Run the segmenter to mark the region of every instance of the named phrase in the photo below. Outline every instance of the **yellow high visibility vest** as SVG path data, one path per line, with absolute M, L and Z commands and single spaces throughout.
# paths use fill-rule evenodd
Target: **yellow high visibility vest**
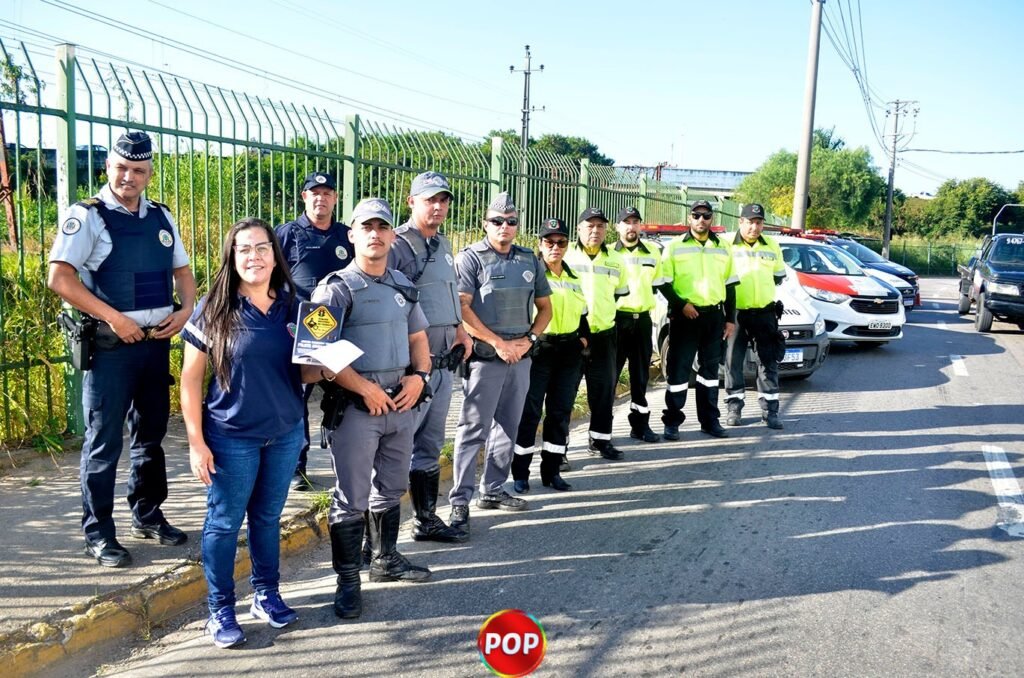
M 660 261 L 661 253 L 654 245 L 647 246 L 641 240 L 633 250 L 629 250 L 620 240 L 614 246 L 614 250 L 622 256 L 626 281 L 629 287 L 629 294 L 617 299 L 617 310 L 635 313 L 650 311 L 656 306 L 654 287 L 668 281 L 662 279 Z
M 709 306 L 724 302 L 726 295 L 726 285 L 737 282 L 733 270 L 731 253 L 726 243 L 719 239 L 715 233 L 710 233 L 708 239 L 703 243 L 688 233 L 671 240 L 662 253 L 662 276 L 671 280 L 672 287 L 678 296 L 696 306 Z
M 579 329 L 582 316 L 588 313 L 588 307 L 579 278 L 571 276 L 564 267 L 560 277 L 548 270 L 546 275 L 551 291 L 552 318 L 544 332 L 548 334 L 568 334 Z
M 784 262 L 780 247 L 775 240 L 768 236 L 762 235 L 753 245 L 747 244 L 737 231 L 734 238 L 729 237 L 729 243 L 732 253 L 733 269 L 740 282 L 736 287 L 736 309 L 747 309 L 762 308 L 775 301 L 776 287 L 776 279 L 783 279 L 786 274 Z
M 620 255 L 603 245 L 593 260 L 578 242 L 570 247 L 564 258 L 579 278 L 588 306 L 588 322 L 592 332 L 601 332 L 615 326 L 616 297 L 628 294 L 629 289 L 624 272 L 624 264 Z

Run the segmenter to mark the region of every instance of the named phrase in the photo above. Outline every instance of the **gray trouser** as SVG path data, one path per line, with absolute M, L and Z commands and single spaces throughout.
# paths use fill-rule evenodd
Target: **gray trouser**
M 453 375 L 449 370 L 436 370 L 431 374 L 430 386 L 433 396 L 430 402 L 419 405 L 418 424 L 415 432 L 410 471 L 433 471 L 440 468 L 439 463 L 440 452 L 445 440 L 446 422 L 451 400 Z
M 350 405 L 345 409 L 343 421 L 331 434 L 331 457 L 336 479 L 328 521 L 331 524 L 362 518 L 364 511 L 381 512 L 398 505 L 408 486 L 408 474 L 414 431 L 418 415 L 416 409 L 405 412 L 392 412 L 379 416 L 373 416 Z
M 448 496 L 452 505 L 467 505 L 473 495 L 477 455 L 480 447 L 486 443 L 485 465 L 479 489 L 483 493 L 499 492 L 509 476 L 514 452 L 514 445 L 529 384 L 531 360 L 527 358 L 511 365 L 499 359 L 488 361 L 473 361 L 470 365 L 470 373 L 463 383 L 464 401 L 456 433 L 453 464 L 453 487 Z

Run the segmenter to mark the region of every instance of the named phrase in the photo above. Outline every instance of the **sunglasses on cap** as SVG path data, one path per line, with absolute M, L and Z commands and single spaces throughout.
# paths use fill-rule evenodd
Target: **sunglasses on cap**
M 697 219 L 711 220 L 713 218 L 713 214 L 710 212 L 692 212 L 691 215 L 692 218 Z
M 543 237 L 542 242 L 550 247 L 565 248 L 568 246 L 568 240 L 563 238 L 556 239 L 544 238 Z
M 510 226 L 514 227 L 518 226 L 519 222 L 518 218 L 514 217 L 492 217 L 485 220 L 495 226 L 501 226 L 506 224 Z

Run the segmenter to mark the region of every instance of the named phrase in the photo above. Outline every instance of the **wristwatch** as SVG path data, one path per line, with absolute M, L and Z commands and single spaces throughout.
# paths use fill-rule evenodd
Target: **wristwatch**
M 413 374 L 419 376 L 423 381 L 424 385 L 428 384 L 430 375 L 427 371 L 414 371 Z
M 538 341 L 538 337 L 535 333 L 532 332 L 528 333 L 527 338 L 530 340 L 531 344 L 534 344 Z

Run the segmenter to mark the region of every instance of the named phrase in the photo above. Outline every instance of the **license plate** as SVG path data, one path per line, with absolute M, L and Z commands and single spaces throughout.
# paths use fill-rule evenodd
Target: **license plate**
M 893 327 L 891 321 L 871 321 L 868 325 L 868 330 L 889 330 Z
M 785 354 L 781 363 L 797 363 L 803 361 L 803 350 L 799 348 L 795 348 L 793 349 L 786 349 Z
M 914 299 L 912 298 L 905 298 L 904 301 L 904 306 L 908 308 L 913 307 L 914 303 Z

